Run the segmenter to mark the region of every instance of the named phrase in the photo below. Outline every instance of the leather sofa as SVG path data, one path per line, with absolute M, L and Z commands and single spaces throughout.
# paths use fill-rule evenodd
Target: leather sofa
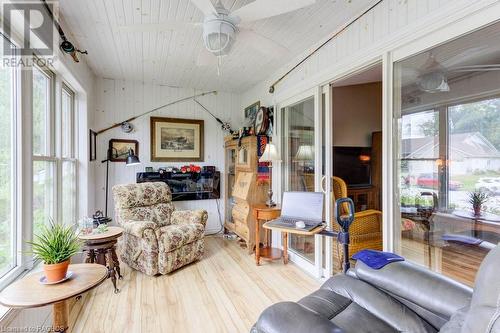
M 204 252 L 204 239 L 205 227 L 208 216 L 206 210 L 184 211 L 177 211 L 171 201 L 172 197 L 170 189 L 167 184 L 158 182 L 133 184 L 115 185 L 113 191 L 115 206 L 115 218 L 118 224 L 124 228 L 124 234 L 119 239 L 119 247 L 120 259 L 131 267 L 149 275 L 166 274 L 173 271 L 202 257 Z
M 317 332 L 355 333 L 398 332 L 485 333 L 500 333 L 500 246 L 496 246 L 485 258 L 476 277 L 474 290 L 448 278 L 406 261 L 392 263 L 379 270 L 374 270 L 358 260 L 355 267 L 345 275 L 336 275 L 325 282 L 320 289 L 297 302 L 283 302 L 272 305 L 263 312 L 251 331 L 253 333 L 271 333 L 284 332 L 288 333 Z

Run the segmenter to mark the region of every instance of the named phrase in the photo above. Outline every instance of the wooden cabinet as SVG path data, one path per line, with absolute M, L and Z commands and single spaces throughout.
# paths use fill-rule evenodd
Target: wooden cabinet
M 267 182 L 258 182 L 258 144 L 262 144 L 256 136 L 250 136 L 242 139 L 239 147 L 238 141 L 228 137 L 225 142 L 225 168 L 226 172 L 225 203 L 225 229 L 233 232 L 247 243 L 248 252 L 252 254 L 255 244 L 255 219 L 252 213 L 254 207 L 265 203 L 267 196 L 268 186 Z
M 348 188 L 348 197 L 352 199 L 355 207 L 355 211 L 358 212 L 370 209 L 380 210 L 380 207 L 378 203 L 378 189 L 374 186 L 366 186 L 368 187 L 354 188 Z

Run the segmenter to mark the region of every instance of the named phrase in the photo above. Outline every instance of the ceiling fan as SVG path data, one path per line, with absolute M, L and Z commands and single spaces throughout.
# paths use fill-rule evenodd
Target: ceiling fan
M 445 92 L 451 91 L 448 83 L 449 73 L 481 72 L 496 71 L 500 71 L 500 64 L 469 65 L 459 66 L 453 65 L 462 60 L 468 57 L 472 54 L 478 54 L 482 52 L 484 48 L 474 48 L 465 51 L 451 58 L 442 64 L 436 60 L 434 54 L 430 53 L 428 58 L 422 68 L 422 69 L 417 72 L 417 84 L 420 90 L 430 93 Z
M 190 0 L 204 15 L 204 22 L 168 22 L 156 24 L 139 24 L 120 26 L 115 29 L 120 32 L 156 32 L 164 30 L 182 30 L 191 27 L 203 27 L 203 42 L 207 52 L 202 52 L 198 58 L 197 64 L 201 66 L 210 64 L 216 61 L 219 69 L 222 57 L 228 55 L 238 41 L 243 40 L 258 49 L 270 56 L 280 57 L 289 50 L 277 42 L 241 25 L 242 24 L 287 13 L 314 4 L 316 0 L 256 0 L 236 10 L 231 12 L 225 8 L 220 0 L 215 5 L 209 0 Z

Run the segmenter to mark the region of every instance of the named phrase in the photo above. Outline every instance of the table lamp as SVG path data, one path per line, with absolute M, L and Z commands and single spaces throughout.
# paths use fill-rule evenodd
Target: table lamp
M 259 159 L 259 162 L 267 162 L 270 164 L 268 165 L 269 171 L 269 182 L 268 199 L 265 204 L 269 207 L 273 207 L 277 205 L 276 204 L 272 199 L 273 195 L 272 186 L 272 163 L 276 161 L 280 161 L 278 153 L 275 145 L 271 143 L 267 143 L 267 144 L 264 151 L 262 155 Z

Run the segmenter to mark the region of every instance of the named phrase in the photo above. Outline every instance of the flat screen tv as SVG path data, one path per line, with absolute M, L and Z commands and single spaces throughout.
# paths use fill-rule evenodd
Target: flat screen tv
M 337 146 L 333 148 L 333 175 L 343 179 L 350 188 L 362 187 L 371 185 L 371 147 L 341 147 Z

